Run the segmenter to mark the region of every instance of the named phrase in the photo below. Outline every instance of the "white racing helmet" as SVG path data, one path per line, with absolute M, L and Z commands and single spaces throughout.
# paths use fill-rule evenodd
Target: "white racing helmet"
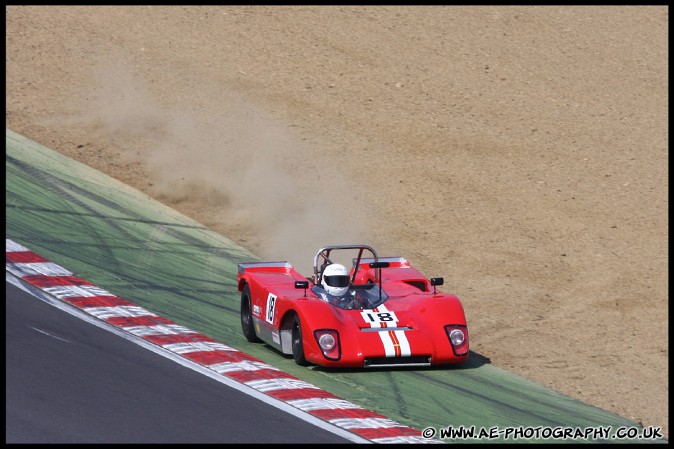
M 323 271 L 321 279 L 321 284 L 328 293 L 334 296 L 342 296 L 348 291 L 349 285 L 349 273 L 346 267 L 340 264 L 334 264 L 334 263 L 327 266 Z

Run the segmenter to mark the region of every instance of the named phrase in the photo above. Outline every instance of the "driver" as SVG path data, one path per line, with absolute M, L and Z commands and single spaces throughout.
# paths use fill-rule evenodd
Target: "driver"
M 323 299 L 333 304 L 343 308 L 348 308 L 353 299 L 349 293 L 350 280 L 348 268 L 340 264 L 334 263 L 327 266 L 323 271 L 321 278 L 321 285 L 326 292 L 317 292 Z
M 350 283 L 349 273 L 346 267 L 340 264 L 332 263 L 334 264 L 328 265 L 324 270 L 321 279 L 321 283 L 326 292 L 335 297 L 342 297 L 346 295 L 348 291 Z

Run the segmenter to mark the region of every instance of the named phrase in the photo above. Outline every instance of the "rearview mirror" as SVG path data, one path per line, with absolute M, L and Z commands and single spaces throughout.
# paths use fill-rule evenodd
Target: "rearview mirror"
M 309 285 L 309 282 L 307 281 L 295 281 L 295 288 L 298 289 L 304 289 L 304 297 L 306 297 L 306 291 Z
M 444 283 L 444 278 L 440 277 L 436 277 L 438 278 L 431 278 L 430 281 L 432 287 L 433 285 L 433 294 L 436 294 L 437 292 L 436 286 L 439 285 L 443 285 Z

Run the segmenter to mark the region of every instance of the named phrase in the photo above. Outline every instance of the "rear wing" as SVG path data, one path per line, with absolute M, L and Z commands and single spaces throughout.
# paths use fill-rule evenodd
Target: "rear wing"
M 416 287 L 420 290 L 426 292 L 430 291 L 431 283 L 425 276 L 410 264 L 408 260 L 402 257 L 378 257 L 377 262 L 387 262 L 389 265 L 381 270 L 382 282 L 403 282 Z M 359 270 L 360 274 L 359 277 L 364 276 L 359 282 L 363 282 L 368 278 L 375 279 L 375 269 L 371 268 L 369 264 L 376 261 L 374 258 L 364 258 L 360 260 Z M 356 258 L 352 261 L 356 264 Z
M 303 281 L 308 280 L 295 270 L 291 264 L 286 261 L 274 261 L 272 262 L 247 262 L 238 264 L 238 271 L 237 280 L 239 292 L 245 284 L 255 282 L 267 286 L 285 284 L 295 285 L 295 281 Z
M 252 262 L 238 263 L 238 273 L 239 277 L 245 273 L 250 272 L 263 272 L 287 274 L 293 269 L 292 265 L 286 261 L 278 261 L 266 262 L 263 261 L 259 262 Z
M 374 258 L 365 258 L 361 259 L 360 264 L 363 268 L 369 268 L 369 263 L 377 261 L 380 262 L 388 262 L 390 268 L 408 268 L 411 266 L 409 262 L 405 258 L 401 257 L 380 257 L 375 260 Z M 353 262 L 354 266 L 357 261 L 354 257 Z

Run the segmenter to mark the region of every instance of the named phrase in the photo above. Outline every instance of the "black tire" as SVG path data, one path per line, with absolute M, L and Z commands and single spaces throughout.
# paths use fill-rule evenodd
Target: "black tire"
M 303 343 L 301 327 L 300 321 L 298 316 L 295 316 L 293 321 L 292 330 L 292 348 L 293 358 L 298 365 L 303 366 L 309 365 L 304 355 Z
M 257 336 L 255 332 L 252 311 L 250 290 L 248 285 L 245 285 L 242 290 L 241 297 L 241 323 L 243 334 L 249 342 L 260 342 L 261 340 Z

